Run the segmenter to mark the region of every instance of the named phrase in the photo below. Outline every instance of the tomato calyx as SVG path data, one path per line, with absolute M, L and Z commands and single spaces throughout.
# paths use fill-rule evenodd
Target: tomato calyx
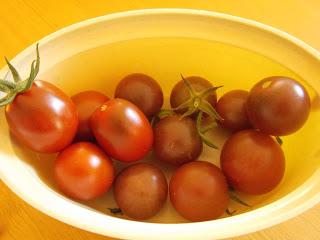
M 200 136 L 203 142 L 210 147 L 216 149 L 218 149 L 218 147 L 212 143 L 210 139 L 205 135 L 205 133 L 213 128 L 217 126 L 216 122 L 214 122 L 205 127 L 201 128 L 203 127 L 201 126 L 203 113 L 204 112 L 200 111 L 197 117 L 196 124 L 197 129 L 198 133 Z
M 171 109 L 175 111 L 186 109 L 188 109 L 183 113 L 182 117 L 184 117 L 189 116 L 198 111 L 200 111 L 204 112 L 214 119 L 222 121 L 223 120 L 221 116 L 219 116 L 219 115 L 213 107 L 206 99 L 212 92 L 222 87 L 223 86 L 214 87 L 210 87 L 200 92 L 198 92 L 194 89 L 189 81 L 181 75 L 181 77 L 189 93 L 190 97 L 189 99 L 178 106 L 174 108 Z
M 8 66 L 13 78 L 14 82 L 9 81 L 5 79 L 0 79 L 0 91 L 5 93 L 6 95 L 2 98 L 0 100 L 0 107 L 3 106 L 10 104 L 15 98 L 18 93 L 24 92 L 30 89 L 39 71 L 40 65 L 40 58 L 38 44 L 36 46 L 36 60 L 33 60 L 31 64 L 31 68 L 29 76 L 27 79 L 23 80 L 20 76 L 18 72 L 15 67 L 11 64 L 9 60 L 5 57 L 5 60 Z
M 122 215 L 123 215 L 123 213 L 121 209 L 119 208 L 108 208 L 108 209 L 110 212 L 111 213 L 115 215 L 119 215 L 117 214 Z
M 206 99 L 212 92 L 222 87 L 222 86 L 215 87 L 211 87 L 207 88 L 200 92 L 198 92 L 194 89 L 189 81 L 181 75 L 181 77 L 188 90 L 190 97 L 188 100 L 181 104 L 177 107 L 170 109 L 161 109 L 157 115 L 153 117 L 151 121 L 151 125 L 154 126 L 156 122 L 160 119 L 176 114 L 175 112 L 180 110 L 187 109 L 181 116 L 181 119 L 185 117 L 191 116 L 193 114 L 197 112 L 196 124 L 198 133 L 204 143 L 210 147 L 215 149 L 219 148 L 214 144 L 211 141 L 205 134 L 210 130 L 217 126 L 216 120 L 223 121 L 223 118 L 218 114 L 214 108 Z M 215 121 L 202 128 L 202 121 L 203 113 L 205 113 Z

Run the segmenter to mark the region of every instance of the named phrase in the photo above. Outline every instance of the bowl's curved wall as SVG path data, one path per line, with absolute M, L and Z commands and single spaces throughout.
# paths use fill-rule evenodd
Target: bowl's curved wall
M 150 37 L 178 37 L 206 39 L 230 44 L 251 50 L 275 60 L 292 70 L 308 83 L 316 92 L 320 92 L 320 56 L 318 52 L 302 42 L 287 34 L 262 24 L 232 16 L 199 10 L 169 9 L 152 9 L 127 12 L 109 15 L 86 21 L 61 30 L 45 38 L 40 41 L 42 63 L 40 75 L 58 63 L 76 54 L 105 44 L 127 40 Z M 57 193 L 43 183 L 33 168 L 17 156 L 12 146 L 3 114 L 0 118 L 1 129 L 0 134 L 1 143 L 0 158 L 0 177 L 14 192 L 33 206 L 53 217 L 72 225 L 94 232 L 115 237 L 129 239 L 207 239 L 231 237 L 264 228 L 285 220 L 301 212 L 317 203 L 320 199 L 320 176 L 319 163 L 320 156 L 318 148 L 314 148 L 304 161 L 305 168 L 295 169 L 296 180 L 283 186 L 283 192 L 287 193 L 285 189 L 296 189 L 290 193 L 278 200 L 259 209 L 233 217 L 200 223 L 176 224 L 157 224 L 129 221 L 108 216 L 92 210 Z M 34 46 L 30 46 L 15 58 L 13 62 L 22 73 L 27 73 L 30 63 L 34 56 Z M 4 76 L 8 69 L 4 68 L 0 72 L 0 76 Z M 303 139 L 300 144 L 305 144 Z

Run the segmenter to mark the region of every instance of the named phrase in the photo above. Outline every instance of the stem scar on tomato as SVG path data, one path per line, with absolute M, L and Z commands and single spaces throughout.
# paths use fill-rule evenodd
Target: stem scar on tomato
M 40 65 L 39 44 L 37 44 L 36 47 L 36 60 L 32 61 L 29 77 L 23 81 L 19 74 L 15 67 L 11 64 L 7 58 L 5 56 L 5 60 L 13 77 L 14 82 L 9 81 L 4 79 L 0 79 L 0 91 L 1 91 L 7 94 L 4 97 L 0 99 L 0 107 L 10 104 L 15 98 L 18 93 L 24 92 L 30 89 L 39 71 Z

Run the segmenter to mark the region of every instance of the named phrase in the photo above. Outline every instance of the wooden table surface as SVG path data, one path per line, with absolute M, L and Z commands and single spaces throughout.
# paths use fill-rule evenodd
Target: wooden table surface
M 256 20 L 271 25 L 288 32 L 307 42 L 312 46 L 320 50 L 320 0 L 314 0 L 193 0 L 73 0 L 0 0 L 0 56 L 7 55 L 10 59 L 26 47 L 43 37 L 63 27 L 79 21 L 109 13 L 133 9 L 164 7 L 172 7 L 206 9 L 232 14 Z M 30 239 L 35 240 L 81 240 L 88 239 L 106 240 L 110 239 L 74 228 L 51 218 L 29 206 L 14 194 L 0 181 L 0 240 L 26 240 Z M 320 239 L 320 204 L 300 216 L 281 224 L 265 230 L 233 239 L 240 240 L 265 240 L 269 239 L 282 240 L 303 239 L 312 240 Z M 4 61 L 0 59 L 0 66 L 4 65 Z

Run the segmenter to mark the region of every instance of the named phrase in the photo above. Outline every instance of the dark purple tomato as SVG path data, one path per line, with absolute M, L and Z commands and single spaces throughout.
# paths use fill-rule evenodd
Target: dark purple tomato
M 248 91 L 240 90 L 234 90 L 224 94 L 218 101 L 215 108 L 218 113 L 224 120 L 218 122 L 222 127 L 227 128 L 233 130 L 238 130 L 245 129 L 250 127 L 250 123 L 247 116 L 246 109 L 246 102 L 249 94 Z
M 117 177 L 114 184 L 114 197 L 120 209 L 129 217 L 140 220 L 144 220 L 152 217 L 161 209 L 167 199 L 168 185 L 165 177 L 161 170 L 151 164 L 143 163 L 139 163 L 128 167 L 121 171 Z
M 135 73 L 127 76 L 121 80 L 116 89 L 115 94 L 115 98 L 122 98 L 127 100 L 133 103 L 140 108 L 141 111 L 149 118 L 153 116 L 159 112 L 163 104 L 163 94 L 162 90 L 160 86 L 154 79 L 147 75 L 139 73 Z
M 191 118 L 187 117 L 181 118 L 181 115 L 174 115 L 163 118 L 156 125 L 154 129 L 154 152 L 157 158 L 162 161 L 171 164 L 178 165 L 195 160 L 198 158 L 202 151 L 203 146 L 202 141 L 198 133 L 195 122 Z
M 266 78 L 260 81 L 251 89 L 247 102 L 246 108 L 249 120 L 254 127 L 269 135 L 280 136 L 287 135 L 293 133 L 302 127 L 307 120 L 310 110 L 310 98 L 304 87 L 296 81 L 288 77 L 276 76 Z

